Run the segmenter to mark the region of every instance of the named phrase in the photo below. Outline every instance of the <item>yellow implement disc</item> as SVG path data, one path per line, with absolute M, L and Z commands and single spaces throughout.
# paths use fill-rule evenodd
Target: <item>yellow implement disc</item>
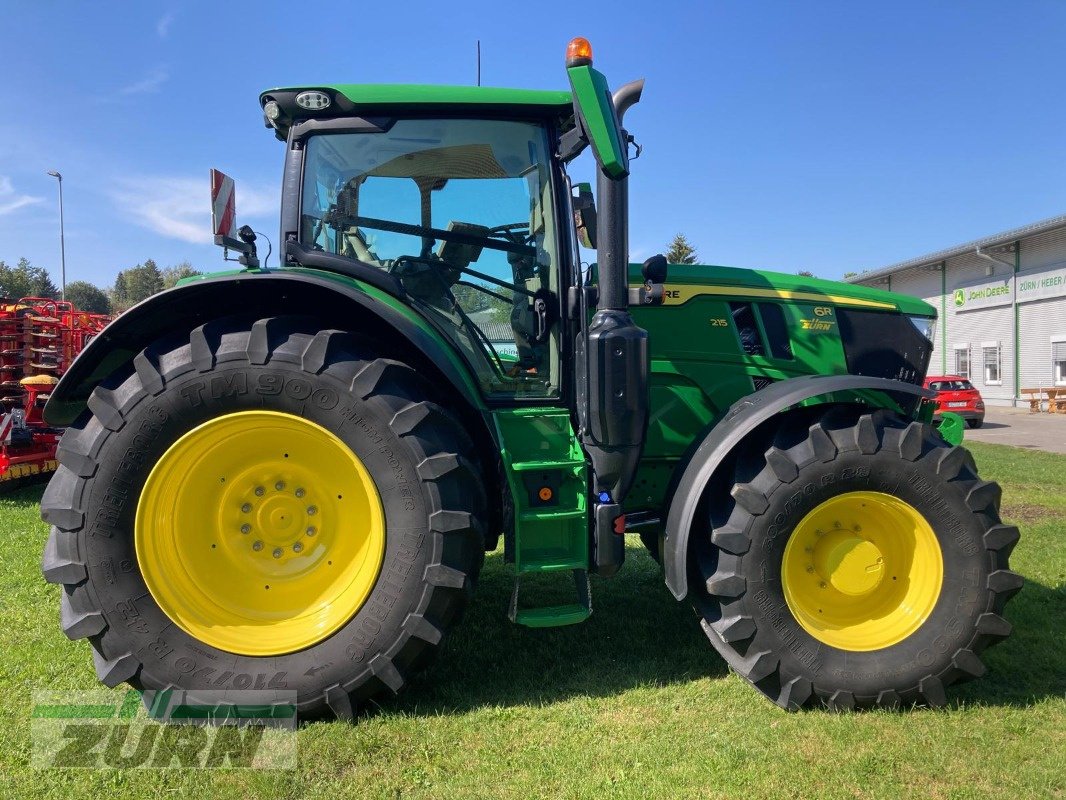
M 173 444 L 153 467 L 139 501 L 135 524 L 135 545 L 139 568 L 154 599 L 171 620 L 192 637 L 217 648 L 244 655 L 267 656 L 293 652 L 324 640 L 351 619 L 365 602 L 376 581 L 384 558 L 385 526 L 381 499 L 368 470 L 347 445 L 323 427 L 294 415 L 270 411 L 249 411 L 224 415 L 192 429 Z
M 824 502 L 807 514 L 797 525 L 785 549 L 782 567 L 782 586 L 787 605 L 801 626 L 817 640 L 842 650 L 871 651 L 895 645 L 916 631 L 928 618 L 940 596 L 943 582 L 943 559 L 939 543 L 929 523 L 914 507 L 894 496 L 878 492 L 847 492 Z

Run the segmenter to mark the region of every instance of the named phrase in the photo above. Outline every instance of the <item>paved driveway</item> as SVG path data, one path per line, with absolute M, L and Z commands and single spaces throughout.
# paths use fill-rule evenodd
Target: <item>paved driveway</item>
M 966 429 L 965 440 L 995 443 L 1066 454 L 1066 414 L 1029 413 L 1027 409 L 987 407 L 984 426 L 979 429 Z

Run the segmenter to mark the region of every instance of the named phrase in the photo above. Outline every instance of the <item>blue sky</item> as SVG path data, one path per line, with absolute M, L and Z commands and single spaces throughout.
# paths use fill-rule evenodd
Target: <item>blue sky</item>
M 247 2 L 3 2 L 0 149 L 0 260 L 27 258 L 59 275 L 54 168 L 64 173 L 68 277 L 109 285 L 117 271 L 151 257 L 164 266 L 188 259 L 202 269 L 220 268 L 222 253 L 209 244 L 208 169 L 217 166 L 237 178 L 238 217 L 274 237 L 282 147 L 262 125 L 257 94 L 267 86 L 335 82 L 472 83 L 476 39 L 481 41 L 484 84 L 564 89 L 563 50 L 573 34 L 592 39 L 598 66 L 615 85 L 642 75 L 647 81 L 644 99 L 627 120 L 644 148 L 631 180 L 631 250 L 635 261 L 663 249 L 675 231 L 685 231 L 705 262 L 839 276 L 846 270 L 874 267 L 1066 211 L 1062 45 L 1066 38 L 1066 2 L 703 2 L 520 4 L 493 2 L 313 3 Z

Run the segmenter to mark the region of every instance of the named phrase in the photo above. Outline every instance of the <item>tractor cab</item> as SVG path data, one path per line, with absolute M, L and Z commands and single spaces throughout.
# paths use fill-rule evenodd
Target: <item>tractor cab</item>
M 412 304 L 458 346 L 489 395 L 550 396 L 558 393 L 560 378 L 558 315 L 562 279 L 560 241 L 548 131 L 544 122 L 469 118 L 409 118 L 381 121 L 375 131 L 322 132 L 305 139 L 296 241 L 306 248 L 347 258 L 395 278 Z M 498 328 L 504 327 L 508 340 L 501 345 Z
M 282 234 L 289 266 L 308 264 L 320 253 L 346 259 L 352 269 L 378 271 L 385 287 L 398 293 L 457 346 L 488 397 L 557 398 L 563 382 L 559 322 L 562 299 L 572 278 L 572 244 L 563 174 L 553 146 L 563 128 L 573 127 L 573 106 L 567 93 L 467 87 L 338 85 L 334 87 L 275 89 L 261 95 L 265 121 L 288 144 L 285 191 L 282 201 Z

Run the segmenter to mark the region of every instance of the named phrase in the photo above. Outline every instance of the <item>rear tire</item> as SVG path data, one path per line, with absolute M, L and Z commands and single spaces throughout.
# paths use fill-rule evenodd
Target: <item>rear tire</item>
M 839 407 L 828 411 L 809 428 L 797 417 L 786 418 L 768 450 L 741 454 L 736 468 L 742 477 L 727 497 L 711 498 L 711 535 L 695 539 L 690 583 L 707 637 L 734 670 L 780 706 L 793 710 L 817 702 L 838 710 L 923 703 L 939 707 L 947 702 L 944 688 L 957 681 L 978 677 L 987 671 L 978 654 L 1008 635 L 1012 627 L 1002 616 L 1004 605 L 1021 587 L 1022 579 L 1008 569 L 1008 556 L 1020 536 L 1016 527 L 1002 525 L 998 515 L 1000 488 L 980 479 L 969 451 L 946 444 L 932 427 L 879 410 L 871 414 Z M 922 570 L 935 571 L 935 565 L 886 551 L 877 580 L 866 578 L 881 567 L 882 559 L 867 569 L 863 560 L 850 585 L 837 592 L 836 573 L 823 579 L 818 573 L 831 569 L 817 543 L 847 536 L 868 550 L 870 533 L 852 533 L 869 523 L 883 526 L 890 542 L 910 541 L 899 516 L 870 514 L 859 526 L 846 520 L 823 523 L 810 540 L 797 540 L 798 549 L 786 550 L 794 537 L 808 535 L 808 516 L 832 499 L 886 497 L 891 505 L 914 510 L 914 542 L 923 519 L 928 525 L 927 549 L 913 552 L 942 556 L 942 581 L 924 578 Z M 820 613 L 850 615 L 866 595 L 874 601 L 864 619 L 829 623 Z M 901 599 L 905 583 L 927 601 L 918 616 Z M 799 570 L 785 570 L 798 557 Z M 895 635 L 885 632 L 895 618 Z
M 976 429 L 981 428 L 984 423 L 984 418 L 980 419 L 971 419 L 967 420 L 967 424 L 969 428 Z
M 431 387 L 407 364 L 375 357 L 366 343 L 342 331 L 313 331 L 295 318 L 272 318 L 250 323 L 232 319 L 209 322 L 181 341 L 159 342 L 134 357 L 132 375 L 97 388 L 88 401 L 89 410 L 64 435 L 58 451 L 59 468 L 42 499 L 42 517 L 53 526 L 42 561 L 45 579 L 61 585 L 61 623 L 68 638 L 89 638 L 99 679 L 111 687 L 125 681 L 139 689 L 210 690 L 216 705 L 235 689 L 294 691 L 301 717 L 329 713 L 350 720 L 371 698 L 397 692 L 429 662 L 467 606 L 483 559 L 484 482 L 473 456 L 473 446 L 458 421 L 433 399 Z M 182 436 L 212 420 L 251 411 L 310 421 L 336 437 L 365 467 L 378 491 L 384 522 L 380 570 L 371 574 L 367 597 L 334 632 L 295 651 L 280 644 L 267 655 L 242 655 L 202 641 L 167 613 L 147 586 L 135 542 L 136 512 L 151 470 Z M 326 538 L 328 520 L 323 512 L 319 540 Z M 310 474 L 318 464 L 302 465 Z

